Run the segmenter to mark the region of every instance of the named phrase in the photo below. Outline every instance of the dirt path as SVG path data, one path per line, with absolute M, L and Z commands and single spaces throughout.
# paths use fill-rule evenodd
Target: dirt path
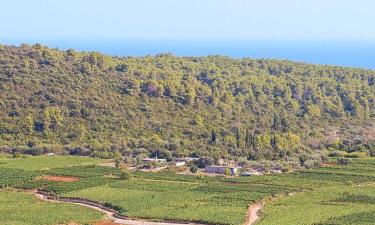
M 264 205 L 262 204 L 254 204 L 249 207 L 245 223 L 245 225 L 251 225 L 255 224 L 255 223 L 259 218 L 259 213 L 261 209 L 262 209 Z
M 101 212 L 105 214 L 108 219 L 113 223 L 110 224 L 114 224 L 139 225 L 204 225 L 206 224 L 188 223 L 184 223 L 164 222 L 155 222 L 136 219 L 121 219 L 116 217 L 116 213 L 97 207 L 90 205 L 82 203 L 72 202 L 68 202 L 72 204 L 74 204 L 94 209 Z M 55 202 L 62 202 L 66 203 L 67 201 L 52 200 L 47 198 L 47 196 L 37 192 L 38 191 L 34 190 L 32 191 L 31 191 L 37 198 L 44 201 Z M 106 224 L 105 221 L 104 224 Z
M 253 225 L 259 220 L 260 216 L 259 217 L 260 212 L 263 208 L 266 203 L 269 203 L 277 199 L 281 198 L 295 195 L 298 192 L 292 192 L 284 196 L 277 196 L 268 198 L 262 202 L 260 203 L 256 203 L 250 206 L 247 213 L 244 225 Z

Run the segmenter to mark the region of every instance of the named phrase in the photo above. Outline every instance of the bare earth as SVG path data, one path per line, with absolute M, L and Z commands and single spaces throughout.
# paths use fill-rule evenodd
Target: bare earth
M 48 176 L 44 176 L 39 179 L 51 181 L 66 182 L 72 182 L 80 180 L 78 179 L 80 178 L 72 177 L 57 176 L 53 176 L 47 175 Z
M 258 215 L 260 211 L 263 207 L 263 204 L 254 204 L 249 207 L 245 223 L 245 225 L 251 225 L 255 224 L 255 222 L 259 219 L 259 215 Z

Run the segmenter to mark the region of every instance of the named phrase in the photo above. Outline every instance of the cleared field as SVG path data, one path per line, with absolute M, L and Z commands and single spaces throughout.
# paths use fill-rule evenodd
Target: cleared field
M 57 203 L 43 202 L 37 199 L 30 194 L 20 192 L 8 191 L 0 191 L 0 217 L 1 225 L 46 225 L 67 224 L 70 222 L 75 222 L 81 224 L 91 224 L 103 218 L 103 215 L 98 211 L 76 205 L 61 203 Z
M 34 157 L 30 156 L 25 158 L 17 158 L 1 157 L 0 155 L 0 168 L 21 169 L 31 171 L 42 170 L 46 170 L 50 169 L 70 166 L 89 165 L 93 164 L 97 164 L 105 160 L 85 157 L 61 156 L 40 156 Z

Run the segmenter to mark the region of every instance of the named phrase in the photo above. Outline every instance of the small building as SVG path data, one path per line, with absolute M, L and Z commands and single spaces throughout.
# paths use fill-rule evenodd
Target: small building
M 205 170 L 206 170 L 207 173 L 224 174 L 226 174 L 226 172 L 229 168 L 229 172 L 231 176 L 235 176 L 238 172 L 238 169 L 240 168 L 236 167 L 224 166 L 213 165 L 211 166 L 206 166 Z
M 186 162 L 182 161 L 176 161 L 178 162 L 174 162 L 174 164 L 176 167 L 180 167 L 186 165 Z
M 247 171 L 239 174 L 241 176 L 252 176 L 255 174 L 249 171 Z
M 145 163 L 166 163 L 166 159 L 152 158 L 145 158 L 141 160 Z
M 269 172 L 272 174 L 281 174 L 282 172 L 282 170 L 276 169 L 272 170 Z

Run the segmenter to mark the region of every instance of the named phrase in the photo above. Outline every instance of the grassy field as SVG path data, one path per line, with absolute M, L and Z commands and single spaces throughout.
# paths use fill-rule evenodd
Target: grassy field
M 104 217 L 100 212 L 88 208 L 70 204 L 45 202 L 37 199 L 30 194 L 11 191 L 4 191 L 0 191 L 0 225 L 46 225 L 67 224 L 70 222 L 74 222 L 82 224 L 91 224 L 95 221 L 99 220 Z
M 305 225 L 371 224 L 375 219 L 375 159 L 357 159 L 347 166 L 331 165 L 314 169 L 285 174 L 234 178 L 185 176 L 166 173 L 134 173 L 132 179 L 122 181 L 112 176 L 117 173 L 115 168 L 95 166 L 96 160 L 68 157 L 64 158 L 56 157 L 51 157 L 44 161 L 45 157 L 35 157 L 23 159 L 5 159 L 13 162 L 0 165 L 0 186 L 28 189 L 33 188 L 42 188 L 63 196 L 80 197 L 98 201 L 116 208 L 124 215 L 132 217 L 162 220 L 174 220 L 193 221 L 213 224 L 234 225 L 239 225 L 243 223 L 248 206 L 265 199 L 275 199 L 267 203 L 262 213 L 264 217 L 256 224 L 265 225 L 276 224 L 280 225 L 307 224 Z M 35 179 L 43 175 L 52 175 L 78 177 L 79 181 L 69 182 L 60 182 Z M 24 165 L 19 169 L 14 169 L 17 164 Z M 83 214 L 82 218 L 92 218 L 87 214 Z M 291 197 L 287 193 L 294 193 Z M 57 163 L 53 164 L 53 158 Z M 0 209 L 4 204 L 0 203 Z
M 98 159 L 85 157 L 61 156 L 42 156 L 34 157 L 30 156 L 23 158 L 11 158 L 0 155 L 0 168 L 22 169 L 31 171 L 42 170 L 46 170 L 54 168 L 58 168 L 72 166 L 84 165 L 97 164 L 104 161 L 102 159 Z

